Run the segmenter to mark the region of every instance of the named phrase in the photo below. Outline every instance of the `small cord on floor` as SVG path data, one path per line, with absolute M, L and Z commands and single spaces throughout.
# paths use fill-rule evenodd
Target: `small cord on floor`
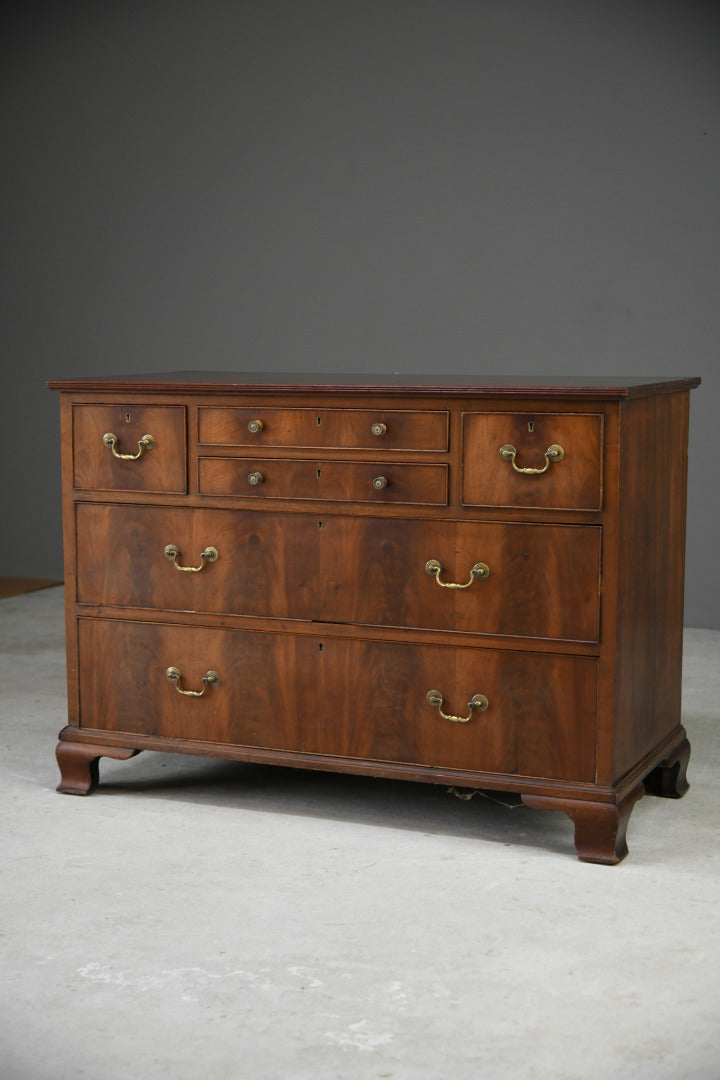
M 452 795 L 458 799 L 464 801 L 470 801 L 474 796 L 479 796 L 511 810 L 523 805 L 520 796 L 512 793 L 505 793 L 501 796 L 490 792 L 478 789 L 461 790 L 456 787 L 452 786 L 446 789 L 448 794 Z

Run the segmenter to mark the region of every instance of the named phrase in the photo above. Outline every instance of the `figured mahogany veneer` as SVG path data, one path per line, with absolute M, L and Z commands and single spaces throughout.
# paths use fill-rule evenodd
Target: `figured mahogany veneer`
M 330 459 L 297 460 L 285 458 L 228 458 L 202 456 L 199 461 L 199 490 L 201 494 L 214 496 L 233 495 L 260 499 L 326 500 L 359 503 L 398 503 L 442 506 L 447 503 L 447 466 L 442 464 L 432 465 L 377 461 L 341 461 Z
M 376 412 L 354 408 L 332 409 L 319 406 L 313 409 L 283 408 L 263 408 L 261 415 L 251 408 L 200 408 L 198 415 L 198 439 L 200 443 L 259 448 L 273 447 L 369 449 L 380 452 L 391 450 L 443 451 L 448 449 L 448 413 L 444 411 L 413 411 L 383 410 L 382 421 Z
M 475 506 L 513 506 L 588 510 L 601 509 L 603 416 L 590 414 L 532 413 L 501 413 L 481 412 L 464 415 L 463 503 Z M 499 468 L 495 460 L 497 448 L 507 443 L 517 449 L 517 468 L 535 468 L 544 466 L 545 449 L 555 444 L 562 446 L 565 456 L 555 469 L 551 464 L 541 482 L 511 468 Z
M 453 769 L 486 771 L 592 782 L 595 774 L 594 717 L 597 670 L 593 659 L 434 645 L 328 638 L 319 631 L 303 634 L 227 630 L 104 619 L 79 620 L 80 698 L 84 722 L 92 729 L 202 741 L 210 728 L 217 743 Z M 468 701 L 477 693 L 484 693 L 493 705 L 467 723 L 452 723 L 452 739 L 426 696 L 434 688 L 444 695 L 443 711 L 466 716 Z M 168 667 L 180 668 L 186 688 L 199 689 L 208 670 L 218 670 L 221 682 L 195 701 L 184 700 L 165 676 Z M 93 662 L 97 656 L 112 657 L 113 672 Z
M 319 516 L 245 510 L 219 510 L 81 503 L 77 507 L 77 558 L 84 571 L 78 582 L 78 600 L 88 604 L 181 611 L 190 607 L 197 612 L 462 631 L 470 633 L 597 642 L 599 638 L 601 527 L 595 526 L 526 525 L 522 523 L 427 521 L 325 514 Z M 466 589 L 442 589 L 425 569 L 429 556 L 439 561 L 448 580 L 462 583 L 480 557 L 493 568 L 487 578 Z M 168 543 L 176 544 L 181 562 L 197 564 L 203 548 L 212 543 L 220 553 L 216 562 L 203 573 L 179 574 L 161 554 Z M 557 597 L 561 591 L 567 603 L 558 606 Z
M 563 810 L 574 823 L 576 852 L 583 860 L 615 864 L 627 854 L 626 831 L 633 805 L 645 791 L 672 798 L 684 794 L 690 747 L 679 719 L 689 390 L 700 380 L 482 381 L 229 375 L 178 375 L 50 382 L 61 394 L 66 568 L 69 717 L 57 750 L 62 792 L 86 794 L 97 784 L 99 757 L 127 758 L 145 748 L 518 792 L 529 807 Z
M 104 405 L 79 405 L 73 411 L 73 485 L 79 489 L 105 489 L 149 492 L 185 493 L 187 489 L 186 438 L 186 409 L 181 406 L 149 406 L 124 404 L 120 406 Z M 142 462 L 115 457 L 110 449 L 103 446 L 102 439 L 107 433 L 117 436 L 116 454 L 137 455 L 142 438 L 150 433 L 156 445 L 142 454 Z M 104 453 L 98 454 L 98 446 L 103 447 Z

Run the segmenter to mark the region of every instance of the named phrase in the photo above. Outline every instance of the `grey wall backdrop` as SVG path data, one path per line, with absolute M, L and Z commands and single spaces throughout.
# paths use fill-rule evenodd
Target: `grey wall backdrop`
M 2 38 L 2 362 L 0 574 L 61 577 L 57 399 L 43 388 L 48 376 L 188 368 L 284 370 L 505 372 L 519 374 L 702 375 L 704 383 L 692 401 L 686 622 L 720 628 L 720 527 L 718 519 L 720 280 L 720 9 L 716 3 L 613 0 L 150 0 L 106 3 L 26 4 L 4 27 Z

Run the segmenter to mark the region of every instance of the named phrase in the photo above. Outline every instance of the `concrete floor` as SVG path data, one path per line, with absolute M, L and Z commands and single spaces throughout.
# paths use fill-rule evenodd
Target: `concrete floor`
M 574 859 L 571 824 L 563 814 L 500 806 L 483 798 L 460 802 L 441 788 L 155 754 L 101 764 L 101 787 L 90 799 L 56 795 L 55 736 L 65 720 L 62 588 L 0 601 L 0 696 L 2 835 L 0 1074 L 4 1080 L 157 1080 L 479 1080 L 595 1080 L 609 1076 L 646 1080 L 717 1080 L 720 1076 L 720 632 L 686 631 L 684 718 L 693 748 L 689 794 L 680 801 L 645 798 L 637 805 L 628 828 L 629 857 L 615 869 L 582 864 Z

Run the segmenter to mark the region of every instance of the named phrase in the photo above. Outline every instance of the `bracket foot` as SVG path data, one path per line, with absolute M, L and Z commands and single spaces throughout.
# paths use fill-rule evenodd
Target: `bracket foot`
M 88 795 L 97 787 L 99 780 L 99 759 L 103 756 L 121 760 L 126 760 L 135 756 L 142 751 L 135 749 L 70 742 L 61 740 L 56 747 L 56 757 L 61 774 L 61 781 L 56 790 L 62 793 L 78 795 Z
M 644 792 L 643 784 L 639 784 L 617 803 L 605 803 L 528 794 L 522 794 L 523 802 L 530 807 L 537 809 L 563 810 L 571 819 L 575 827 L 575 846 L 578 858 L 582 861 L 611 865 L 619 863 L 628 853 L 626 841 L 626 830 L 633 807 Z
M 651 795 L 667 798 L 680 798 L 686 793 L 690 786 L 687 780 L 687 771 L 691 750 L 688 738 L 683 738 L 673 751 L 664 758 L 646 777 L 644 783 L 646 792 Z

